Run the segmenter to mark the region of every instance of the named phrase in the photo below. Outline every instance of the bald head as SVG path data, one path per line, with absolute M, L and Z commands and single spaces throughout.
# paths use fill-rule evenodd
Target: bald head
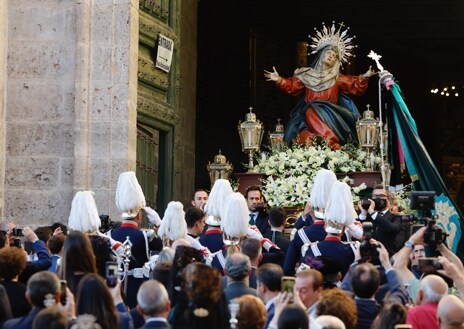
M 231 255 L 227 256 L 224 269 L 226 275 L 230 277 L 234 281 L 240 281 L 244 280 L 244 278 L 248 277 L 251 271 L 251 264 L 250 260 L 248 256 L 240 253 L 236 253 Z
M 137 296 L 138 308 L 145 317 L 150 317 L 167 315 L 170 309 L 170 303 L 169 299 L 168 294 L 165 288 L 161 283 L 156 280 L 148 280 L 143 283 L 140 287 L 138 291 Z
M 464 328 L 464 302 L 456 296 L 452 295 L 445 295 L 440 301 L 438 305 L 437 314 L 437 318 L 441 328 L 444 329 L 460 329 Z
M 447 294 L 448 290 L 448 286 L 444 279 L 437 275 L 431 274 L 425 277 L 420 281 L 419 290 L 419 300 L 421 305 L 427 302 L 431 302 L 438 303 L 443 296 Z
M 341 329 L 345 329 L 346 327 L 342 320 L 337 317 L 330 315 L 319 315 L 311 324 L 312 326 L 316 328 L 324 328 Z

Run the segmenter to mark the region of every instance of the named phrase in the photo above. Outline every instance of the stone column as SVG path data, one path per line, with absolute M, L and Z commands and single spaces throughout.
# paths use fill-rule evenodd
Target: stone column
M 8 19 L 7 14 L 7 9 L 8 1 L 0 1 L 0 222 L 3 218 L 4 198 L 4 188 L 5 166 L 5 119 L 6 97 L 6 93 L 7 71 L 6 67 L 8 39 L 7 34 Z
M 83 0 L 79 1 L 63 0 L 8 0 L 8 51 L 5 126 L 5 184 L 4 188 L 6 217 L 20 224 L 44 225 L 56 221 L 67 222 L 72 198 L 77 190 L 94 190 L 99 212 L 115 216 L 114 191 L 120 171 L 135 170 L 138 25 L 138 0 Z M 0 75 L 0 91 L 3 81 Z
M 75 110 L 76 108 L 74 153 L 75 159 L 75 172 L 73 184 L 75 190 L 93 189 L 100 213 L 110 214 L 112 218 L 117 218 L 117 212 L 114 208 L 114 197 L 117 180 L 120 173 L 129 170 L 135 171 L 136 147 L 137 64 L 138 42 L 138 0 L 126 0 L 116 1 L 112 0 L 98 1 L 85 0 L 77 3 L 77 12 L 76 89 Z

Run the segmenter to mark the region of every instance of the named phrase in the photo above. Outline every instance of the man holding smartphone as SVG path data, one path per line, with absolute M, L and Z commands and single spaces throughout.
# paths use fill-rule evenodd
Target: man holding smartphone
M 32 243 L 32 248 L 37 256 L 37 260 L 33 261 L 28 261 L 25 270 L 21 273 L 19 277 L 19 281 L 25 284 L 27 284 L 29 278 L 35 273 L 41 271 L 47 270 L 51 265 L 51 260 L 48 249 L 43 241 L 40 240 L 37 235 L 29 226 L 25 226 L 21 231 L 23 237 L 28 241 Z M 14 238 L 13 231 L 17 234 L 19 233 L 18 228 L 16 227 L 11 229 L 8 233 L 10 239 Z
M 301 301 L 306 308 L 309 317 L 315 319 L 317 316 L 317 304 L 321 296 L 323 289 L 323 278 L 322 274 L 318 271 L 313 269 L 305 270 L 297 272 L 295 282 L 295 289 L 298 294 Z

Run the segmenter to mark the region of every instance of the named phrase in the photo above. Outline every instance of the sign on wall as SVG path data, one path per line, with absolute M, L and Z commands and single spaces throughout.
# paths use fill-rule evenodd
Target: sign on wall
M 173 52 L 173 47 L 174 45 L 173 40 L 159 33 L 158 38 L 158 45 L 156 61 L 155 66 L 160 69 L 164 71 L 169 73 L 171 65 Z

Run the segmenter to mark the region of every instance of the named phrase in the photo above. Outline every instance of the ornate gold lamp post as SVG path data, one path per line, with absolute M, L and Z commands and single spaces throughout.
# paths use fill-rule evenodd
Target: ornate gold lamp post
M 372 151 L 378 147 L 379 133 L 379 122 L 374 117 L 374 113 L 369 109 L 370 105 L 367 105 L 367 110 L 363 112 L 363 118 L 357 121 L 356 126 L 359 143 L 362 148 L 366 150 L 367 154 L 366 161 L 366 166 L 369 171 L 374 171 L 374 160 Z
M 281 119 L 277 119 L 278 123 L 276 124 L 273 132 L 269 132 L 269 138 L 271 145 L 271 147 L 272 151 L 276 152 L 280 152 L 284 151 L 286 145 L 283 139 L 284 137 L 284 125 L 280 123 Z
M 253 157 L 254 153 L 259 151 L 262 140 L 264 130 L 261 122 L 256 119 L 256 115 L 252 111 L 252 107 L 250 107 L 250 112 L 246 114 L 246 121 L 243 122 L 239 121 L 238 124 L 238 130 L 240 137 L 243 152 L 248 153 L 249 157 L 248 172 L 252 172 L 253 166 Z
M 225 156 L 221 154 L 221 150 L 219 148 L 219 154 L 217 154 L 214 158 L 214 162 L 212 163 L 208 162 L 207 169 L 209 173 L 211 183 L 211 187 L 212 187 L 217 179 L 224 179 L 229 180 L 229 178 L 233 170 L 233 166 L 229 163 L 226 161 L 226 157 Z

